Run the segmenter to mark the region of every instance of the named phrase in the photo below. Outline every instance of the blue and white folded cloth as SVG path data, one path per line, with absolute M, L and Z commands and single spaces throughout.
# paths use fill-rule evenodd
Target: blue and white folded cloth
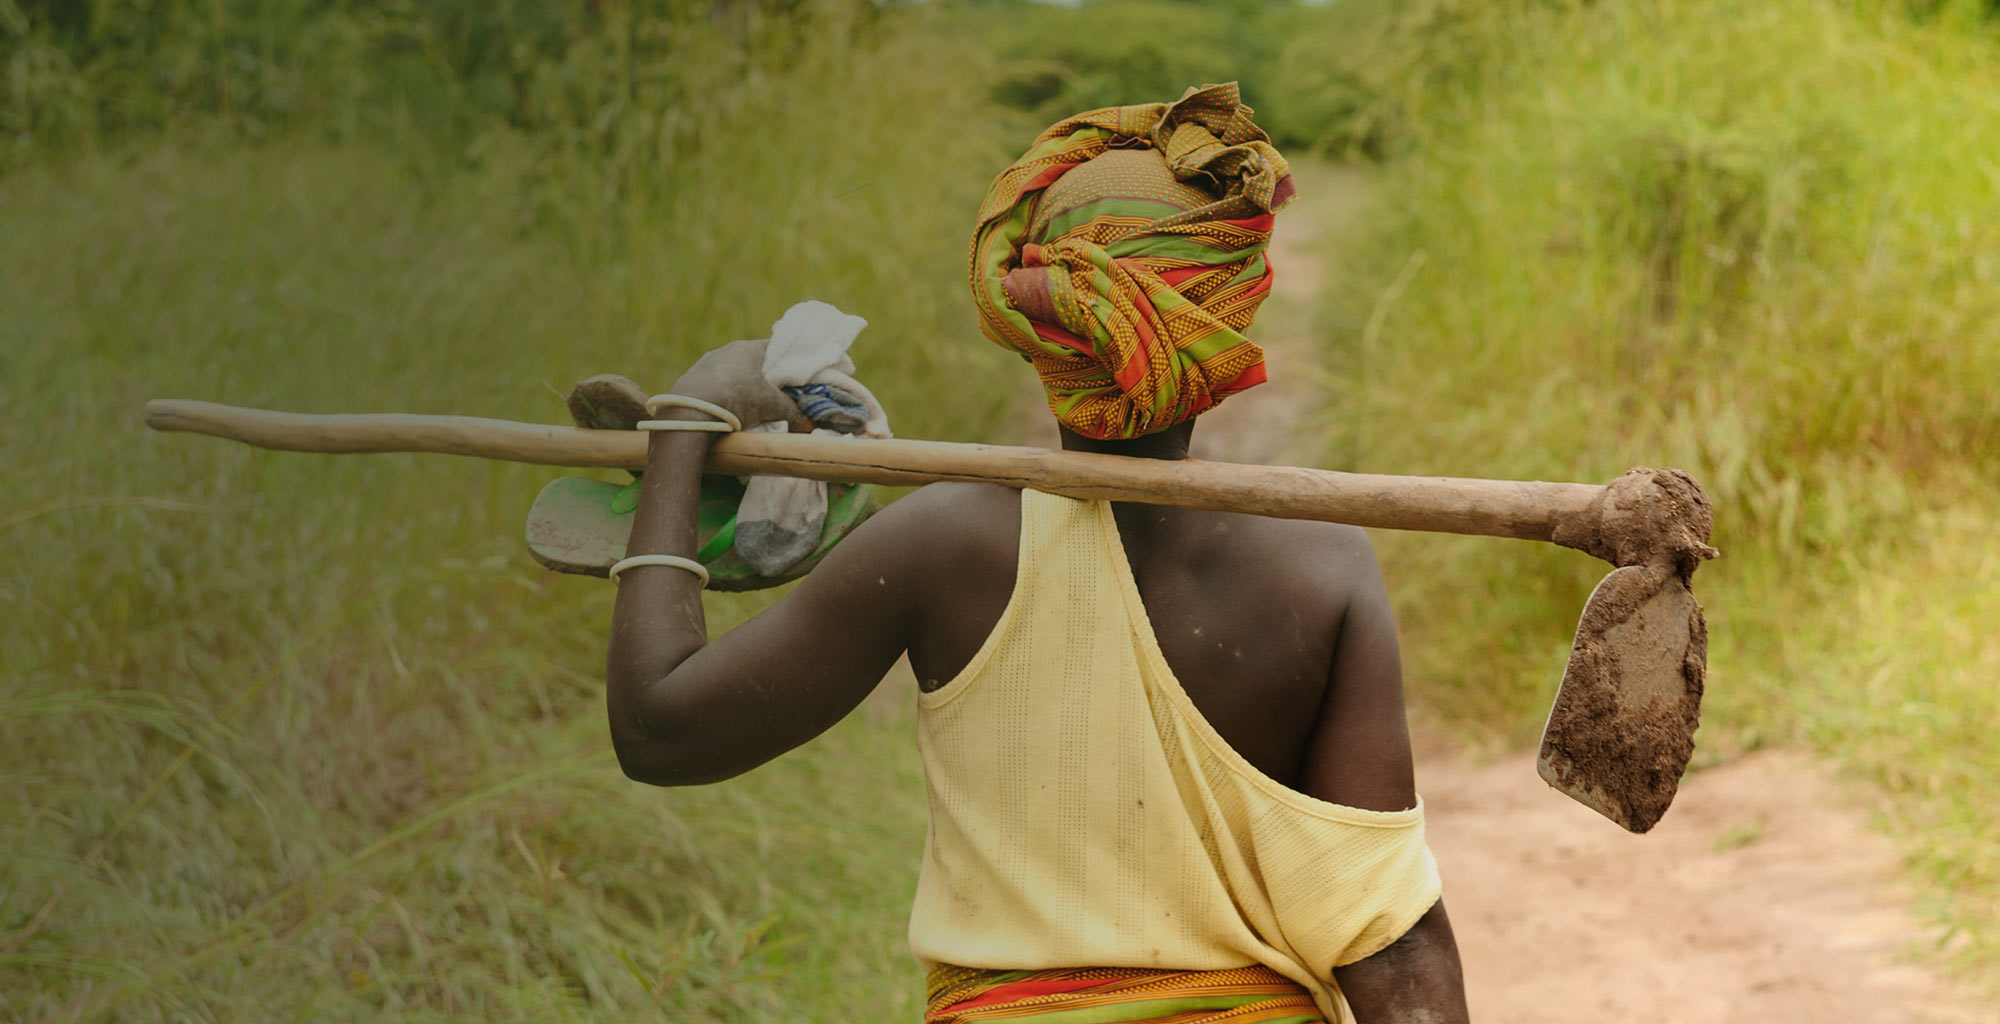
M 855 367 L 847 351 L 868 321 L 842 312 L 831 304 L 810 299 L 792 306 L 774 325 L 762 370 L 768 381 L 786 391 L 815 425 L 814 433 L 879 438 L 891 437 L 886 412 L 872 393 L 852 376 Z M 738 554 L 760 574 L 776 577 L 811 553 L 820 542 L 827 509 L 827 484 L 793 478 L 760 476 L 749 479 L 738 513 L 734 544 Z M 781 420 L 750 426 L 746 430 L 787 432 L 790 424 Z

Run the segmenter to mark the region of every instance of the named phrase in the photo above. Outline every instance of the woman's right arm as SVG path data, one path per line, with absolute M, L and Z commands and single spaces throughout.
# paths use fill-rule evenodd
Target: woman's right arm
M 1320 717 L 1302 780 L 1307 793 L 1331 802 L 1383 811 L 1398 811 L 1416 806 L 1413 759 L 1404 702 L 1399 649 L 1394 618 L 1379 566 L 1365 537 L 1356 531 L 1350 544 L 1341 546 L 1331 567 L 1349 586 Z M 1400 938 L 1372 956 L 1333 970 L 1334 977 L 1360 1024 L 1466 1024 L 1468 1017 L 1460 959 L 1442 899 Z
M 1461 963 L 1444 905 L 1441 899 L 1403 936 L 1384 949 L 1360 961 L 1333 970 L 1334 978 L 1359 1024 L 1466 1024 L 1469 1020 Z

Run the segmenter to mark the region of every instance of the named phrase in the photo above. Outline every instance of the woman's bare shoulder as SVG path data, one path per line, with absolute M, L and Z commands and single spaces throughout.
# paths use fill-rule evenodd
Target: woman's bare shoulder
M 895 514 L 894 522 L 907 528 L 934 526 L 962 531 L 980 531 L 1008 525 L 1018 527 L 1020 502 L 1018 489 L 993 484 L 970 482 L 940 482 L 920 487 L 892 503 L 880 515 Z
M 1330 611 L 1347 606 L 1357 586 L 1365 591 L 1379 584 L 1380 570 L 1369 535 L 1359 527 L 1337 523 L 1245 516 L 1246 525 L 1239 535 L 1240 547 L 1232 553 L 1245 562 L 1265 567 L 1264 579 L 1267 585 L 1286 580 L 1301 588 L 1326 594 Z
M 969 558 L 1002 557 L 1012 564 L 1020 527 L 1019 490 L 987 483 L 948 482 L 926 485 L 888 504 L 857 532 L 857 539 L 866 532 L 869 546 L 894 552 L 897 557 L 937 564 Z

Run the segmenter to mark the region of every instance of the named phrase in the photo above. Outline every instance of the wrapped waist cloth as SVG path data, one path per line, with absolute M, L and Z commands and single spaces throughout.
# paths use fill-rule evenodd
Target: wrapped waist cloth
M 974 1024 L 993 1021 L 1088 1021 L 1094 1024 L 1140 1024 L 1171 1021 L 1175 1024 L 1323 1024 L 1324 1019 L 1307 989 L 1262 965 L 1203 971 L 1101 967 L 1014 971 L 988 970 L 936 963 L 928 973 L 925 1024 Z

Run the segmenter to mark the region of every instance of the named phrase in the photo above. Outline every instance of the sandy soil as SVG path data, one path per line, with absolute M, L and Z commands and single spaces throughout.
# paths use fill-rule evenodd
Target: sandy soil
M 1850 1024 L 2000 1021 L 1914 958 L 1932 939 L 1913 917 L 1890 841 L 1865 827 L 1866 817 L 1823 767 L 1794 754 L 1761 753 L 1690 777 L 1661 825 L 1645 836 L 1632 836 L 1542 785 L 1528 753 L 1480 765 L 1445 749 L 1421 751 L 1418 782 L 1428 801 L 1430 839 L 1446 881 L 1446 900 L 1461 947 L 1474 1019 L 1484 1022 L 1800 1022 L 1841 1021 Z
M 1462 953 L 1474 1019 L 1485 1024 L 1632 1021 L 1690 1024 L 1733 1022 L 2000 1022 L 2000 1009 L 1977 1002 L 1920 959 L 1937 941 L 1916 919 L 1891 841 L 1867 827 L 1867 813 L 1824 767 L 1795 754 L 1759 754 L 1691 776 L 1662 823 L 1648 835 L 1635 837 L 1543 785 L 1527 752 L 1483 763 L 1452 747 L 1417 714 L 1419 786 L 1428 804 L 1430 834 Z M 1312 457 L 1289 440 L 1316 404 L 1309 343 L 1315 287 L 1337 268 L 1338 240 L 1359 211 L 1362 181 L 1353 171 L 1300 167 L 1301 199 L 1281 216 L 1272 257 L 1279 276 L 1253 334 L 1270 355 L 1272 382 L 1205 415 L 1197 432 L 1197 455 L 1233 461 L 1283 462 Z

